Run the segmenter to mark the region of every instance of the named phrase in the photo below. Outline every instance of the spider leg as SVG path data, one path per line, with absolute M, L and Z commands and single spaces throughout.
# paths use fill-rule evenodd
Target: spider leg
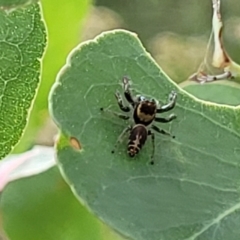
M 130 81 L 127 77 L 123 77 L 122 81 L 123 83 L 124 95 L 126 99 L 131 105 L 134 109 L 135 103 L 134 99 L 130 90 Z
M 158 110 L 157 108 L 157 113 L 162 113 L 170 110 L 174 108 L 176 103 L 177 95 L 177 93 L 173 91 L 169 94 L 169 102 L 165 105 L 161 106 Z
M 172 121 L 173 120 L 177 118 L 178 117 L 174 114 L 170 114 L 167 118 L 160 117 L 156 117 L 154 120 L 157 122 L 167 123 Z
M 120 113 L 118 113 L 108 109 L 101 108 L 99 109 L 103 112 L 107 112 L 124 120 L 128 120 L 130 117 Z
M 168 132 L 162 129 L 161 129 L 154 125 L 152 125 L 152 129 L 159 133 L 162 133 L 160 134 L 171 136 L 173 138 L 175 138 L 175 136 L 171 135 L 172 134 Z
M 154 160 L 155 148 L 155 137 L 154 133 L 149 130 L 148 131 L 148 135 L 151 135 L 152 149 L 152 153 L 150 158 L 151 158 L 150 164 L 153 165 L 154 164 Z
M 127 126 L 129 127 L 125 128 L 119 136 L 116 142 L 112 151 L 110 152 L 113 153 L 114 153 L 116 148 L 118 144 L 122 142 L 124 135 L 132 129 L 132 127 L 131 126 Z
M 125 106 L 124 107 L 122 98 L 119 92 L 117 91 L 116 90 L 115 96 L 117 100 L 119 108 L 123 111 L 125 112 L 129 112 L 130 110 L 131 109 L 127 106 Z

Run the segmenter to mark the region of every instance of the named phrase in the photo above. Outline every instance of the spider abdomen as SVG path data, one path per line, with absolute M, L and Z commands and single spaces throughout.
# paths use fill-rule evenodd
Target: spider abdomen
M 145 143 L 147 139 L 148 135 L 148 131 L 145 126 L 141 124 L 136 124 L 132 129 L 129 136 L 128 149 L 128 153 L 130 157 L 134 157 L 140 150 Z

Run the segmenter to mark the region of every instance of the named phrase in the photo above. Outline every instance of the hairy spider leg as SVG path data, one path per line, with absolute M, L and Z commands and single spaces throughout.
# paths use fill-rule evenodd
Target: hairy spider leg
M 154 133 L 149 130 L 148 131 L 148 135 L 151 135 L 152 149 L 152 153 L 150 159 L 151 159 L 150 164 L 153 165 L 154 164 L 154 160 L 155 148 L 155 137 Z
M 130 110 L 131 109 L 127 106 L 125 106 L 124 107 L 122 98 L 119 92 L 117 91 L 116 90 L 115 96 L 117 100 L 119 108 L 123 111 L 125 112 L 129 112 Z
M 170 114 L 167 118 L 159 117 L 155 117 L 154 121 L 155 120 L 157 122 L 166 123 L 170 122 L 178 117 L 174 114 Z
M 157 108 L 157 113 L 161 113 L 172 110 L 175 106 L 177 97 L 177 93 L 173 91 L 169 94 L 169 102 L 165 105 L 161 106 L 158 110 Z
M 125 128 L 119 136 L 116 142 L 112 151 L 110 152 L 113 153 L 114 153 L 116 148 L 118 144 L 122 142 L 124 135 L 132 129 L 131 126 L 127 126 L 129 127 Z
M 174 136 L 170 133 L 162 129 L 161 129 L 154 125 L 152 125 L 151 128 L 157 132 L 162 134 L 165 135 L 172 136 L 170 137 L 175 138 L 175 136 Z
M 125 95 L 126 100 L 130 103 L 133 108 L 135 107 L 135 102 L 133 96 L 132 98 L 132 94 L 130 90 L 130 81 L 127 77 L 123 77 L 122 82 L 123 80 L 124 97 Z
M 111 114 L 124 120 L 128 120 L 130 117 L 120 113 L 113 111 L 108 109 L 100 108 L 101 111 L 110 113 Z

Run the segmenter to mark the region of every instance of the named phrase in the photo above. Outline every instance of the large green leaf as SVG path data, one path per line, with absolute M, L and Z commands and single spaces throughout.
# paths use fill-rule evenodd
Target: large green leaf
M 13 147 L 18 141 L 26 125 L 28 113 L 35 95 L 39 83 L 41 64 L 40 60 L 42 57 L 46 42 L 46 36 L 45 27 L 41 18 L 40 8 L 38 4 L 34 4 L 14 11 L 6 12 L 0 9 L 0 159 L 10 152 Z
M 7 233 L 11 240 L 64 240 L 68 239 L 73 240 L 86 239 L 97 240 L 101 239 L 101 235 L 99 222 L 90 214 L 86 210 L 83 206 L 79 205 L 70 190 L 63 180 L 59 173 L 58 169 L 55 167 L 42 174 L 19 180 L 11 183 L 6 187 L 2 193 L 0 201 L 0 208 L 2 212 L 3 225 Z M 35 158 L 41 158 L 41 154 Z
M 239 188 L 240 178 L 240 149 L 239 145 L 240 135 L 240 113 L 238 109 L 201 102 L 191 96 L 176 86 L 162 71 L 144 49 L 135 35 L 124 31 L 118 31 L 105 34 L 95 40 L 81 45 L 73 51 L 69 57 L 66 65 L 62 70 L 54 87 L 50 99 L 51 112 L 62 133 L 58 146 L 57 156 L 61 170 L 77 197 L 105 222 L 125 235 L 138 240 L 157 240 L 161 239 L 182 240 L 212 240 L 217 239 L 230 240 L 239 239 L 240 231 L 238 224 L 240 216 Z M 149 140 L 137 158 L 133 160 L 128 157 L 126 151 L 126 141 L 120 144 L 116 153 L 110 154 L 113 146 L 120 133 L 129 124 L 106 113 L 100 113 L 100 107 L 110 107 L 114 110 L 118 110 L 114 94 L 117 88 L 121 92 L 121 78 L 127 75 L 132 79 L 134 92 L 157 98 L 162 102 L 166 101 L 168 95 L 171 90 L 175 90 L 178 94 L 177 105 L 174 110 L 178 117 L 175 121 L 162 127 L 168 129 L 176 136 L 175 140 L 156 134 L 156 142 L 155 165 L 149 165 L 149 159 L 151 152 L 151 141 Z M 74 139 L 80 142 L 80 152 L 77 148 Z

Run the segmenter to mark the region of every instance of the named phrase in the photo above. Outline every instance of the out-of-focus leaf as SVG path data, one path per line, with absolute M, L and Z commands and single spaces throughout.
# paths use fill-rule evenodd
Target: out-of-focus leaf
M 101 240 L 100 226 L 98 220 L 88 212 L 84 207 L 79 204 L 60 175 L 58 169 L 55 167 L 41 174 L 12 182 L 3 190 L 0 200 L 0 208 L 2 213 L 3 225 L 10 240 L 67 240 L 78 240 L 82 239 Z
M 236 108 L 217 105 L 199 101 L 176 86 L 163 72 L 144 49 L 135 35 L 124 31 L 114 31 L 105 34 L 94 40 L 81 45 L 72 51 L 65 66 L 60 73 L 50 98 L 50 104 L 51 112 L 62 133 L 58 146 L 57 156 L 62 173 L 78 198 L 83 202 L 106 223 L 123 234 L 137 240 L 157 240 L 161 239 L 182 240 L 234 240 L 239 238 L 240 198 L 239 186 L 240 178 L 240 111 Z M 155 165 L 150 165 L 149 160 L 152 149 L 150 139 L 136 158 L 131 160 L 127 155 L 126 150 L 127 140 L 119 145 L 115 154 L 110 154 L 115 142 L 122 131 L 129 123 L 108 114 L 99 112 L 101 107 L 119 111 L 114 94 L 117 89 L 122 92 L 121 81 L 122 77 L 127 75 L 132 79 L 134 93 L 156 98 L 161 102 L 165 102 L 170 91 L 175 90 L 178 94 L 178 100 L 174 111 L 178 117 L 176 121 L 161 126 L 169 130 L 176 136 L 175 140 L 156 134 L 155 150 Z M 71 139 L 79 142 L 80 149 L 74 148 Z
M 62 65 L 63 65 L 67 55 L 71 49 L 77 45 L 81 40 L 81 31 L 84 20 L 92 1 L 90 0 L 41 0 L 42 8 L 48 31 L 48 44 L 46 52 L 44 56 L 43 63 L 42 81 L 31 114 L 28 125 L 20 142 L 14 151 L 17 152 L 25 151 L 32 143 L 36 138 L 37 133 L 45 122 L 48 116 L 47 104 L 49 91 L 55 80 L 57 74 Z
M 222 41 L 223 25 L 220 9 L 220 5 L 221 1 L 219 0 L 212 0 L 213 15 L 212 18 L 212 30 L 209 41 L 208 46 L 205 57 L 200 66 L 197 72 L 188 77 L 192 80 L 203 83 L 226 79 L 230 79 L 234 77 L 240 78 L 240 65 L 233 61 L 227 52 Z M 209 66 L 207 66 L 208 60 L 208 55 L 211 55 L 210 48 L 210 43 L 213 38 L 214 48 L 211 59 L 211 64 L 215 69 L 219 69 L 223 71 L 223 73 L 217 74 L 209 74 Z M 205 67 L 206 69 L 207 72 L 205 72 Z
M 46 43 L 46 36 L 45 27 L 41 18 L 40 8 L 38 4 L 32 4 L 14 11 L 8 12 L 0 9 L 0 159 L 7 155 L 19 140 L 27 123 L 28 114 L 39 84 L 41 67 L 41 60 Z

